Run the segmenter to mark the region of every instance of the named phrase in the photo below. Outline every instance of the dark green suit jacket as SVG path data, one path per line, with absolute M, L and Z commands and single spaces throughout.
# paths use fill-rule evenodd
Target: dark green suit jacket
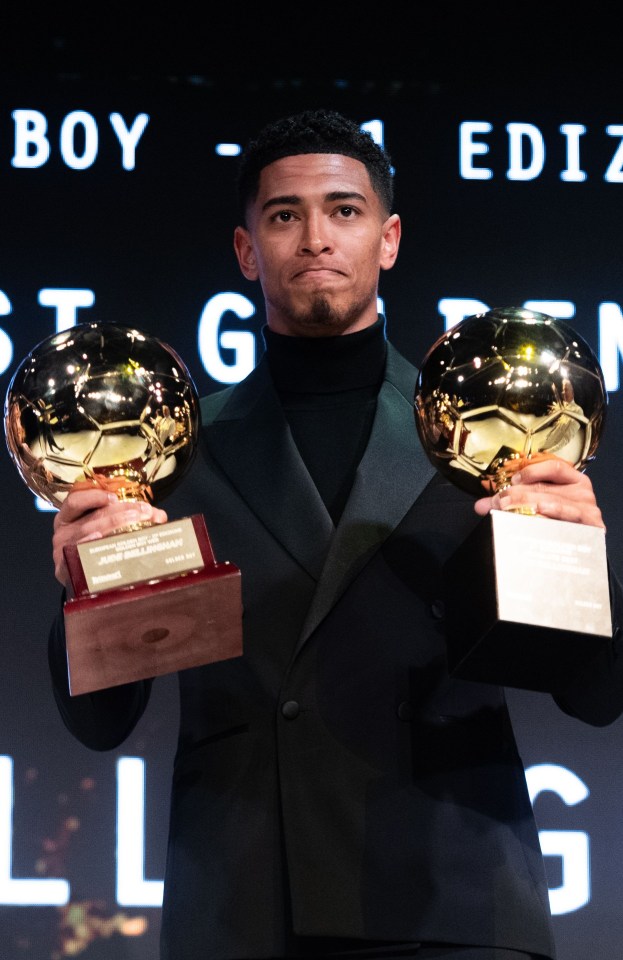
M 244 382 L 202 400 L 202 440 L 192 471 L 166 505 L 171 519 L 200 512 L 205 516 L 217 560 L 228 560 L 240 567 L 243 593 L 244 656 L 180 673 L 180 742 L 175 760 L 162 928 L 163 960 L 278 957 L 287 953 L 286 929 L 300 935 L 504 946 L 553 957 L 547 889 L 536 828 L 502 688 L 449 678 L 446 668 L 440 569 L 478 521 L 471 498 L 435 474 L 418 441 L 412 410 L 416 370 L 389 345 L 386 373 L 370 439 L 339 526 L 335 529 L 293 442 L 264 360 Z M 67 696 L 61 619 L 51 637 L 51 662 L 59 708 L 70 730 L 92 749 L 107 749 L 122 743 L 148 704 L 150 682 L 72 699 Z M 611 722 L 623 708 L 618 626 L 612 647 L 559 702 L 563 709 L 595 725 Z M 618 618 L 619 593 L 612 604 Z

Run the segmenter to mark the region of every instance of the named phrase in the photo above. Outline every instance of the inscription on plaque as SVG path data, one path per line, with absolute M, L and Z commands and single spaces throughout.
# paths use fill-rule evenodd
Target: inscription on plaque
M 200 569 L 205 566 L 191 517 L 160 525 L 153 525 L 138 531 L 126 532 L 99 540 L 89 541 L 78 545 L 78 551 L 88 589 L 93 593 L 99 593 L 103 591 L 141 582 L 147 582 Z

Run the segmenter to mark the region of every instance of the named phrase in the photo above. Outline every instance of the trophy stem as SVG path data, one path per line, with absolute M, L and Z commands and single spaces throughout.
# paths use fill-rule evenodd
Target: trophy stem
M 517 506 L 513 507 L 506 508 L 504 512 L 508 513 L 512 513 L 525 516 L 538 516 L 538 512 L 536 507 L 530 504 L 522 504 Z
M 499 492 L 510 487 L 512 476 L 529 463 L 547 459 L 555 459 L 556 455 L 540 451 L 533 454 L 522 455 L 518 453 L 514 453 L 497 462 L 493 480 L 494 491 Z M 513 513 L 526 516 L 538 516 L 537 507 L 531 504 L 521 504 L 513 507 L 506 508 L 505 512 Z
M 115 494 L 119 500 L 129 502 L 152 502 L 152 496 L 151 487 L 140 480 L 132 479 L 120 468 L 110 471 L 106 474 L 94 473 L 87 479 L 74 482 L 73 489 L 89 489 L 95 486 Z M 139 531 L 152 526 L 152 522 L 148 520 L 134 521 L 114 529 L 112 535 Z
M 516 468 L 509 474 L 506 468 L 507 461 L 504 461 L 504 464 L 497 469 L 494 479 L 494 488 L 497 493 L 508 488 L 511 486 L 511 477 Z M 528 516 L 537 516 L 537 510 L 535 506 L 531 504 L 522 504 L 512 507 L 506 508 L 505 512 Z
M 124 501 L 153 503 L 152 488 L 141 479 L 136 479 L 128 475 L 128 471 L 121 468 L 111 468 L 106 473 L 100 472 L 93 472 L 87 479 L 74 481 L 72 489 L 77 490 L 97 487 L 110 493 L 114 493 L 118 499 Z

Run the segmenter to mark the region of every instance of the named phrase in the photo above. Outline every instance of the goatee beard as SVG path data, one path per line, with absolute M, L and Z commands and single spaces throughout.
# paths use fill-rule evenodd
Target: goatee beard
M 297 327 L 303 335 L 337 335 L 348 329 L 362 313 L 366 302 L 351 303 L 345 311 L 336 311 L 326 297 L 320 296 L 315 298 L 308 310 L 299 312 L 290 312 L 290 320 L 293 327 Z

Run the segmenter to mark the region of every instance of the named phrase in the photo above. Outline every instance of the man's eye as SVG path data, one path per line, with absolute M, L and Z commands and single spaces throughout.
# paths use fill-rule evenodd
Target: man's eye
M 275 219 L 277 219 L 283 222 L 289 222 L 293 216 L 291 212 L 287 210 L 282 210 L 284 211 L 279 211 L 276 215 Z
M 353 216 L 355 212 L 354 208 L 351 206 L 344 206 L 339 209 L 340 215 L 346 218 Z

